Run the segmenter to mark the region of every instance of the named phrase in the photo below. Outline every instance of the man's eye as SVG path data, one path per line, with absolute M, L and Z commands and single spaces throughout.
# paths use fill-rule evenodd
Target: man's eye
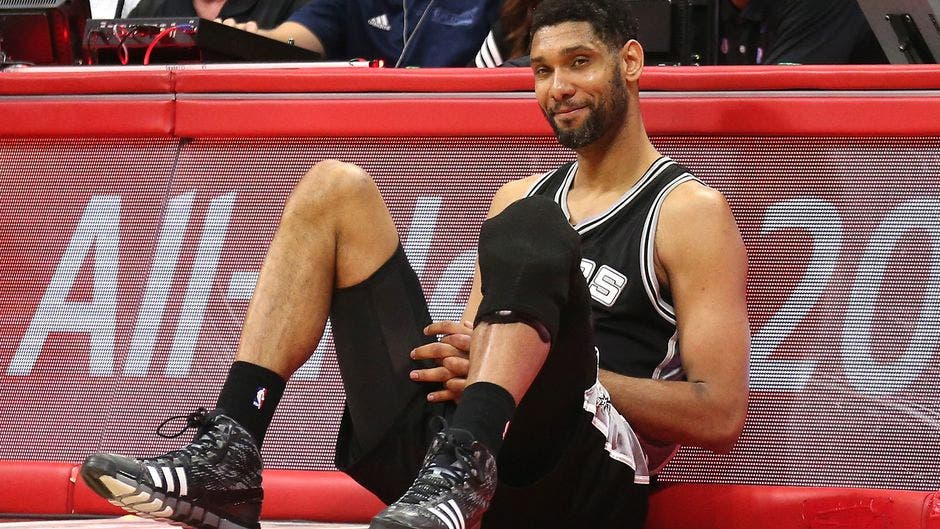
M 576 66 L 582 66 L 588 63 L 588 59 L 584 57 L 578 57 L 573 61 L 573 65 Z

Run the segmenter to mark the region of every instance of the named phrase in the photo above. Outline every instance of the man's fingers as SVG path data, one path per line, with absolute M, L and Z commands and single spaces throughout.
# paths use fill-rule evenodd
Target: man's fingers
M 469 350 L 470 347 L 471 335 L 467 334 L 449 334 L 444 336 L 440 339 L 440 343 L 444 343 L 449 345 L 460 351 L 462 353 L 466 354 Z
M 257 33 L 259 29 L 258 25 L 256 21 L 250 21 L 243 23 L 239 23 L 233 18 L 227 18 L 221 21 L 222 24 L 229 26 L 235 27 L 242 30 L 254 33 Z M 216 21 L 220 21 L 217 18 Z
M 458 377 L 464 377 L 468 376 L 469 370 L 469 360 L 463 357 L 454 356 L 443 359 L 442 366 Z
M 462 322 L 448 321 L 440 321 L 431 324 L 424 329 L 424 333 L 429 336 L 436 335 L 461 334 L 468 334 L 472 332 L 472 328 L 470 328 Z
M 427 400 L 431 402 L 442 402 L 451 400 L 456 401 L 459 399 L 460 395 L 451 391 L 447 390 L 441 390 L 432 392 L 427 395 Z
M 467 384 L 466 378 L 460 377 L 455 377 L 446 381 L 444 385 L 447 390 L 456 394 L 459 396 L 464 390 Z
M 466 353 L 444 342 L 435 342 L 423 345 L 415 349 L 411 353 L 411 358 L 415 360 L 436 359 L 440 359 L 455 356 L 464 356 Z
M 412 358 L 418 359 L 425 358 L 442 358 L 455 355 L 466 355 L 469 350 L 472 327 L 467 322 L 442 321 L 429 324 L 424 330 L 426 336 L 443 335 L 438 343 L 448 346 L 443 348 L 435 347 L 431 344 L 417 348 L 412 354 Z
M 445 367 L 441 366 L 439 367 L 414 370 L 410 372 L 410 379 L 417 382 L 446 382 L 455 376 L 452 372 Z
M 445 384 L 445 389 L 432 392 L 427 395 L 428 401 L 435 402 L 441 402 L 450 400 L 459 401 L 467 382 L 465 378 L 450 378 Z

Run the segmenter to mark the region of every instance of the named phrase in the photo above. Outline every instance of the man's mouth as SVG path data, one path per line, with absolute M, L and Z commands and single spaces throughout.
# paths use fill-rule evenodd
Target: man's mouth
M 565 107 L 553 110 L 552 114 L 553 118 L 560 119 L 570 119 L 577 116 L 583 111 L 587 108 L 584 106 L 577 106 L 575 107 Z

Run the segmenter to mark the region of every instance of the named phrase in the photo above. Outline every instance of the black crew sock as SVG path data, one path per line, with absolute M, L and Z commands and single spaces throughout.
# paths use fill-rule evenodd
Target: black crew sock
M 217 406 L 227 415 L 236 421 L 252 434 L 260 447 L 274 414 L 276 407 L 282 396 L 287 382 L 278 374 L 263 367 L 248 362 L 236 361 L 232 365 L 217 401 Z
M 511 419 L 516 406 L 514 399 L 510 393 L 501 386 L 488 382 L 476 382 L 466 387 L 455 412 L 451 425 L 455 429 L 461 429 L 469 431 L 477 441 L 481 442 L 490 449 L 494 456 L 498 453 L 503 441 L 503 436 L 506 430 L 507 424 Z

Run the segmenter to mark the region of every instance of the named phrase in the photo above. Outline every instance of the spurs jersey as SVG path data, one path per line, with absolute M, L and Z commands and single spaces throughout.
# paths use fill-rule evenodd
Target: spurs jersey
M 595 343 L 601 368 L 628 376 L 659 379 L 682 380 L 686 377 L 681 364 L 676 331 L 676 320 L 670 292 L 658 282 L 654 267 L 653 253 L 655 233 L 660 210 L 667 194 L 681 183 L 695 179 L 686 168 L 665 156 L 658 159 L 626 193 L 604 213 L 574 225 L 581 238 L 581 269 L 587 281 L 591 296 Z M 567 197 L 578 167 L 575 161 L 542 176 L 529 191 L 528 196 L 543 195 L 554 199 L 568 218 Z M 649 470 L 654 471 L 663 465 L 675 450 L 675 445 L 661 446 L 643 441 L 643 447 L 649 460 Z

